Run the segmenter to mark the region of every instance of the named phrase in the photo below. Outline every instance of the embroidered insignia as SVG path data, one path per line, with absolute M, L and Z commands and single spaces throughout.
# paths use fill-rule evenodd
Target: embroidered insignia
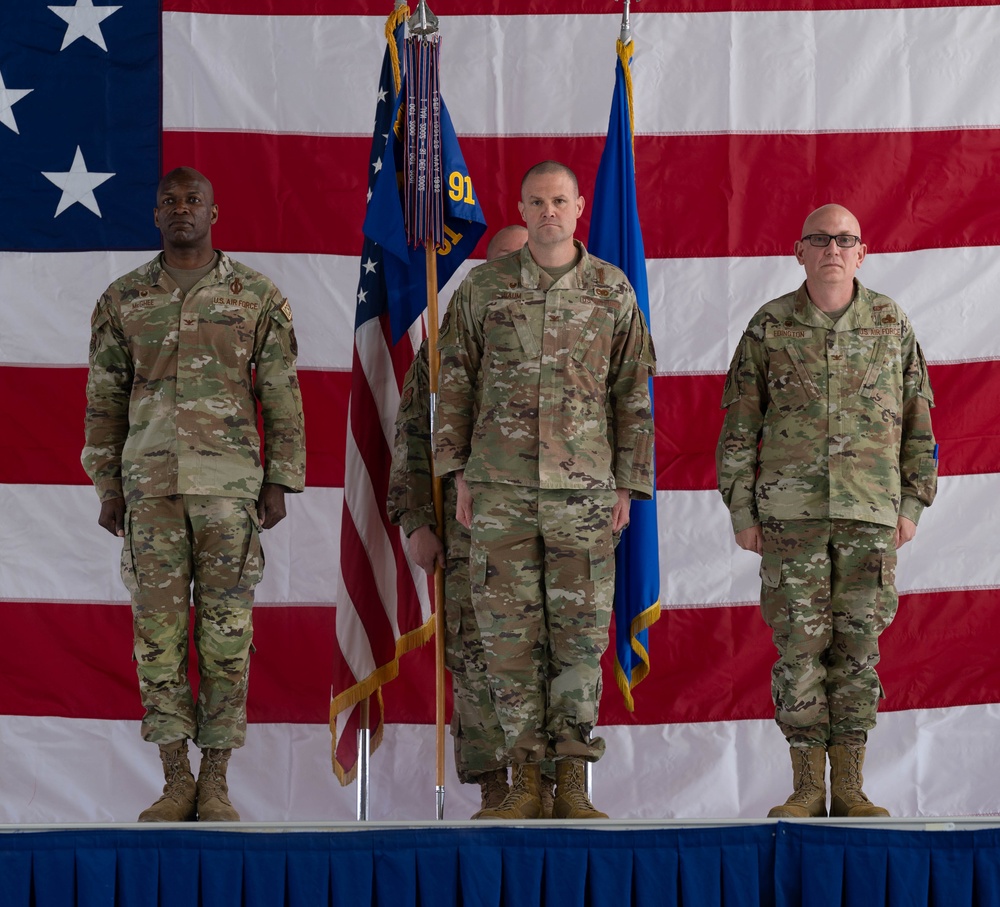
M 242 282 L 239 277 L 235 277 L 231 282 L 229 286 L 230 292 L 234 295 L 238 295 L 242 293 L 244 288 Z
M 596 287 L 595 290 L 596 295 L 601 298 L 608 298 L 612 295 L 610 289 L 603 287 Z
M 288 302 L 287 298 L 285 298 L 280 308 L 281 311 L 290 322 L 292 319 L 292 314 L 289 302 Z
M 882 324 L 894 324 L 898 321 L 893 315 L 889 314 L 880 319 Z

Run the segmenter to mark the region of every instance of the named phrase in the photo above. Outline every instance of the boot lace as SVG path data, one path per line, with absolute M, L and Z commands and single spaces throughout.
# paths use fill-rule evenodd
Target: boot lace
M 573 807 L 585 810 L 595 810 L 586 792 L 582 772 L 571 772 L 564 777 L 559 785 L 557 793 L 559 798 Z
M 199 771 L 199 779 L 202 795 L 205 799 L 215 797 L 228 803 L 228 787 L 225 774 L 228 753 L 208 750 L 203 757 L 202 766 Z
M 814 799 L 821 785 L 814 772 L 812 763 L 805 754 L 797 756 L 800 761 L 799 772 L 799 782 L 796 788 L 786 802 L 791 803 L 809 803 Z
M 165 778 L 165 783 L 163 791 L 163 797 L 178 802 L 187 800 L 187 778 L 190 774 L 190 767 L 185 750 L 179 750 L 162 752 Z

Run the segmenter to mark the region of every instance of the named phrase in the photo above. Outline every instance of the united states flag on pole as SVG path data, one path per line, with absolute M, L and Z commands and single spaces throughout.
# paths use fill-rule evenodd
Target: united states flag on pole
M 333 735 L 333 768 L 341 784 L 353 780 L 357 769 L 361 701 L 368 699 L 372 751 L 381 743 L 383 726 L 382 685 L 398 675 L 398 656 L 426 641 L 432 633 L 428 584 L 424 572 L 408 563 L 400 531 L 389 523 L 386 508 L 394 423 L 404 376 L 414 356 L 414 344 L 403 325 L 399 342 L 394 342 L 382 246 L 366 237 L 362 251 L 355 323 L 355 345 L 349 408 L 341 536 L 341 581 L 333 660 L 334 668 L 331 728 Z M 395 13 L 386 26 L 387 44 L 378 86 L 375 123 L 368 169 L 368 204 L 392 204 L 390 195 L 372 201 L 382 169 L 395 182 L 395 167 L 389 159 L 399 85 L 404 30 L 403 17 Z
M 369 171 L 369 190 L 356 320 L 341 540 L 341 592 L 338 596 L 337 636 L 334 648 L 334 696 L 331 708 L 331 726 L 334 736 L 334 771 L 343 784 L 351 780 L 356 770 L 358 711 L 353 705 L 370 696 L 371 750 L 381 743 L 383 720 L 381 686 L 398 675 L 398 657 L 426 641 L 431 633 L 427 576 L 406 559 L 404 536 L 387 520 L 386 505 L 395 419 L 405 375 L 419 340 L 408 333 L 427 304 L 425 248 L 408 246 L 398 174 L 403 164 L 402 142 L 403 108 L 413 74 L 405 72 L 398 98 L 393 69 L 398 76 L 403 27 L 399 25 L 383 61 Z M 438 285 L 443 285 L 476 246 L 486 227 L 446 107 L 441 99 L 438 154 L 450 189 L 444 191 L 442 246 L 436 252 Z M 397 11 L 387 25 L 387 38 L 391 24 L 401 16 Z
M 880 672 L 887 694 L 865 766 L 866 781 L 895 815 L 1000 814 L 993 755 L 1000 714 L 1000 561 L 995 552 L 993 502 L 1000 497 L 1000 253 L 1000 5 L 927 0 L 907 4 L 872 0 L 643 0 L 632 4 L 636 182 L 659 372 L 654 380 L 661 619 L 648 629 L 652 665 L 628 713 L 608 661 L 600 720 L 609 753 L 594 769 L 595 799 L 624 817 L 756 818 L 787 796 L 786 753 L 773 721 L 768 685 L 773 648 L 758 611 L 757 559 L 736 549 L 713 478 L 723 376 L 740 331 L 759 305 L 802 281 L 790 248 L 809 209 L 835 199 L 858 213 L 870 249 L 859 278 L 904 305 L 930 362 L 942 470 L 938 498 L 899 560 L 900 611 L 883 638 Z M 330 713 L 345 477 L 345 451 L 376 82 L 392 1 L 340 0 L 48 0 L 0 3 L 0 589 L 0 755 L 4 768 L 0 822 L 132 821 L 163 783 L 154 749 L 141 741 L 128 600 L 117 571 L 121 544 L 96 525 L 98 501 L 79 464 L 90 312 L 109 281 L 152 257 L 159 242 L 151 214 L 158 173 L 188 163 L 211 177 L 220 206 L 216 245 L 275 279 L 294 310 L 308 438 L 307 491 L 290 502 L 289 517 L 263 538 L 268 565 L 257 593 L 247 746 L 231 762 L 243 818 L 258 821 L 353 819 L 356 791 L 338 785 L 330 770 Z M 610 0 L 431 0 L 442 32 L 441 81 L 480 204 L 492 229 L 516 221 L 519 178 L 539 159 L 563 159 L 577 171 L 588 205 L 578 235 L 587 236 L 614 85 L 608 50 L 619 30 L 621 5 Z M 398 679 L 384 687 L 384 740 L 372 767 L 372 818 L 423 817 L 434 776 L 433 650 L 423 645 L 401 658 Z M 471 813 L 477 806 L 468 785 L 449 784 L 449 814 Z

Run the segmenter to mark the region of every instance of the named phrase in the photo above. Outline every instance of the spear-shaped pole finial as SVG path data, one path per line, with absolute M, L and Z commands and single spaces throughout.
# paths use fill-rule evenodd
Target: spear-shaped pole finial
M 438 34 L 438 19 L 428 6 L 426 0 L 418 0 L 416 8 L 408 23 L 409 34 L 427 37 Z
M 623 10 L 621 23 L 620 40 L 622 44 L 627 44 L 631 39 L 631 33 L 629 16 L 630 10 L 630 0 L 623 0 Z

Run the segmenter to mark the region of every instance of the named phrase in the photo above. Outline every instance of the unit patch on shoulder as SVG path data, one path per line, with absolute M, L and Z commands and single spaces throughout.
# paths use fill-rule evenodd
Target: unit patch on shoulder
M 287 298 L 285 298 L 280 306 L 280 310 L 285 317 L 290 321 L 292 320 L 292 314 L 290 305 Z

